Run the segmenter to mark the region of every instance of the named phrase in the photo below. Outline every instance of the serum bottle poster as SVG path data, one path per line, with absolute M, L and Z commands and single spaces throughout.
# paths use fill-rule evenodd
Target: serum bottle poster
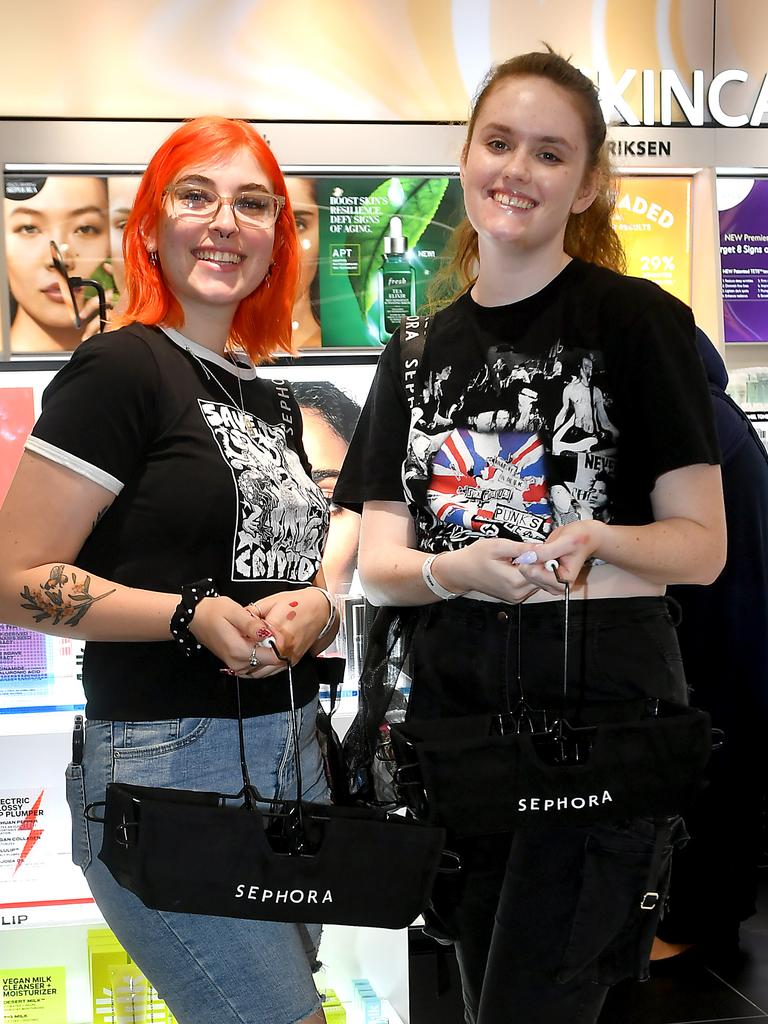
M 628 176 L 621 178 L 614 216 L 614 224 L 624 247 L 627 259 L 627 273 L 653 281 L 687 304 L 691 302 L 691 223 L 690 178 Z
M 717 180 L 717 200 L 719 215 L 722 289 L 724 306 L 725 342 L 768 342 L 768 179 L 740 178 L 723 178 Z
M 318 266 L 323 347 L 355 347 L 378 346 L 386 342 L 402 317 L 417 310 L 425 303 L 429 283 L 443 264 L 452 232 L 463 217 L 463 200 L 459 179 L 446 177 L 394 177 L 388 178 L 338 178 L 316 179 L 315 187 L 319 213 L 319 253 Z

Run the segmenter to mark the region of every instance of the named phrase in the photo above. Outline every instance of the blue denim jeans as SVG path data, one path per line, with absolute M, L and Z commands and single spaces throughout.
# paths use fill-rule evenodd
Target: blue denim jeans
M 150 786 L 235 793 L 242 787 L 236 719 L 183 719 L 141 722 L 87 721 L 83 763 L 67 768 L 67 796 L 73 820 L 73 860 L 82 869 L 94 897 L 110 928 L 174 1013 L 180 1024 L 293 1024 L 311 1015 L 321 1005 L 312 978 L 321 931 L 320 925 L 299 925 L 163 912 L 149 909 L 132 893 L 119 885 L 99 858 L 103 826 L 85 819 L 83 812 L 87 803 L 103 800 L 107 783 L 113 781 Z M 245 719 L 246 756 L 252 782 L 264 798 L 295 796 L 295 773 L 288 712 Z M 305 799 L 324 803 L 329 797 L 315 730 L 317 703 L 315 698 L 299 711 L 301 764 Z

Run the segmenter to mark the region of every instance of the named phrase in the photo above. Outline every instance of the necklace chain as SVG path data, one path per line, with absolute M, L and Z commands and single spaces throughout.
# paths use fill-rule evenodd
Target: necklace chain
M 200 365 L 207 379 L 212 379 L 219 387 L 227 397 L 234 407 L 238 409 L 238 404 L 228 390 L 223 384 L 198 356 L 188 347 L 188 346 L 184 348 L 191 357 Z M 241 376 L 237 364 L 232 361 L 236 369 L 235 375 L 238 383 L 239 400 L 239 408 L 242 415 L 246 431 L 252 439 L 254 436 L 254 429 L 251 416 L 245 412 Z

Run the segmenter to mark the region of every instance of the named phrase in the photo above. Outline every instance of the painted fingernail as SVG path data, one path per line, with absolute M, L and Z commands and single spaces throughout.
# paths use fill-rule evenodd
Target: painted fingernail
M 273 636 L 271 630 L 264 628 L 258 629 L 257 636 L 258 638 L 263 639 Z
M 291 608 L 295 608 L 299 606 L 299 603 L 296 601 L 293 601 L 288 603 Z
M 525 551 L 512 561 L 512 565 L 529 565 L 537 562 L 537 555 L 535 551 Z
M 235 670 L 228 668 L 223 668 L 219 670 L 221 674 L 232 676 L 236 675 Z

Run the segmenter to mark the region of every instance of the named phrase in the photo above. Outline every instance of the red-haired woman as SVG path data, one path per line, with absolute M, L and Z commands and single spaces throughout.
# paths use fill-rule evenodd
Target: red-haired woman
M 87 640 L 83 672 L 87 717 L 83 762 L 67 769 L 75 854 L 105 919 L 183 1024 L 323 1020 L 311 974 L 319 928 L 151 911 L 118 884 L 99 860 L 100 826 L 84 819 L 83 804 L 102 799 L 108 781 L 235 793 L 240 787 L 235 694 L 227 669 L 241 675 L 247 751 L 254 786 L 266 797 L 294 794 L 293 762 L 286 748 L 288 699 L 284 667 L 266 641 L 273 637 L 280 652 L 293 662 L 306 798 L 323 801 L 327 794 L 314 728 L 318 687 L 313 658 L 334 637 L 335 619 L 319 567 L 328 524 L 327 501 L 312 481 L 302 443 L 300 413 L 287 387 L 260 378 L 253 364 L 290 345 L 291 311 L 298 274 L 297 238 L 282 174 L 264 140 L 245 122 L 208 117 L 185 123 L 159 148 L 142 179 L 125 234 L 127 303 L 119 330 L 84 342 L 46 391 L 43 408 L 0 516 L 3 565 L 0 617 L 16 625 Z

